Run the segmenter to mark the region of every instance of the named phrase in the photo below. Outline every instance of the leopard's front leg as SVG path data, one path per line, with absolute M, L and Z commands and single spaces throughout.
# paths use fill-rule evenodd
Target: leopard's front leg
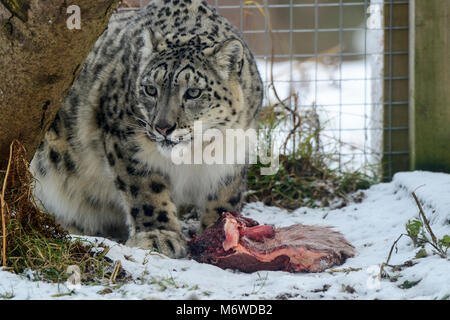
M 160 252 L 170 257 L 179 258 L 186 256 L 187 252 L 186 247 L 186 241 L 182 232 L 181 227 L 176 214 L 176 207 L 171 199 L 169 187 L 170 181 L 161 174 L 148 171 L 131 159 L 124 156 L 121 158 L 113 156 L 117 151 L 108 152 L 109 163 L 116 175 L 114 182 L 122 197 L 126 212 L 129 230 L 129 238 L 126 244 L 130 246 L 136 246 L 145 249 L 156 249 Z M 116 144 L 115 149 L 121 148 Z
M 147 249 L 153 248 L 170 257 L 178 258 L 186 256 L 186 242 L 176 215 L 176 207 L 171 200 L 168 184 L 160 174 L 151 174 L 145 179 L 141 179 L 141 183 L 135 184 L 130 184 L 129 188 L 125 191 L 128 204 L 129 213 L 130 235 L 127 245 L 136 246 Z
M 207 228 L 214 224 L 220 217 L 223 212 L 239 212 L 242 207 L 242 198 L 247 186 L 247 182 L 246 178 L 247 174 L 247 167 L 240 167 L 234 176 L 230 176 L 225 179 L 221 188 L 215 193 L 208 195 L 207 201 L 205 206 L 205 210 L 202 216 L 199 233 L 201 233 Z

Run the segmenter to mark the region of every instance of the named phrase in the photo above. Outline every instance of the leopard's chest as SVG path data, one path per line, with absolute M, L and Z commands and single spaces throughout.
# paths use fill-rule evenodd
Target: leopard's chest
M 152 171 L 157 171 L 168 177 L 172 199 L 176 206 L 194 205 L 203 210 L 208 195 L 214 194 L 223 184 L 226 179 L 236 174 L 237 170 L 236 165 L 214 164 L 175 164 L 168 156 L 161 153 L 156 146 L 149 145 L 145 148 L 143 148 L 133 157 Z

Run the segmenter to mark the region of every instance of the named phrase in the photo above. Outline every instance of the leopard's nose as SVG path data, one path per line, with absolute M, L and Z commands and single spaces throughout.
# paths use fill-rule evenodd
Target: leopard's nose
M 166 137 L 169 135 L 176 129 L 177 125 L 176 123 L 172 124 L 171 124 L 166 121 L 162 121 L 155 125 L 156 130 L 165 137 Z

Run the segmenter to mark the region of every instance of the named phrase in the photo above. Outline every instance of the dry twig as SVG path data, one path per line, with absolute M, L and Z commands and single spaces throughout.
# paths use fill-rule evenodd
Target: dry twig
M 1 207 L 2 231 L 2 266 L 6 267 L 6 236 L 7 238 L 6 231 L 6 217 L 5 211 L 9 212 L 8 211 L 7 204 L 5 201 L 5 195 L 7 187 L 7 183 L 11 167 L 12 160 L 13 156 L 13 150 L 14 144 L 19 142 L 15 139 L 10 145 L 10 153 L 6 172 L 4 177 L 1 195 L 1 199 L 0 203 Z
M 419 213 L 422 219 L 425 226 L 431 237 L 433 242 L 432 246 L 436 245 L 435 249 L 438 249 L 437 245 L 438 243 L 437 237 L 436 237 L 429 224 L 429 222 L 424 213 L 422 206 L 415 193 L 416 192 L 412 192 L 412 195 L 415 200 L 417 205 L 419 209 Z
M 380 268 L 379 276 L 380 280 L 383 274 L 384 268 L 385 266 L 389 266 L 390 258 L 391 260 L 392 253 L 398 242 L 405 234 L 401 234 L 394 242 L 391 248 L 387 259 L 386 262 L 383 262 L 380 267 Z

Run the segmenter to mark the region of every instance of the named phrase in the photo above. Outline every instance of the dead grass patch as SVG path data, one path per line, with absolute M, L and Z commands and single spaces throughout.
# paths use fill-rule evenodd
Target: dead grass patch
M 110 248 L 103 246 L 95 246 L 89 242 L 78 239 L 72 239 L 64 229 L 56 223 L 52 216 L 38 207 L 32 193 L 34 183 L 34 179 L 29 169 L 29 164 L 26 159 L 26 150 L 19 141 L 13 141 L 10 147 L 10 154 L 7 170 L 0 171 L 1 193 L 1 264 L 5 269 L 18 274 L 28 270 L 34 274 L 34 280 L 45 280 L 53 282 L 65 281 L 70 275 L 66 273 L 69 266 L 78 266 L 81 272 L 81 279 L 82 283 L 100 282 L 113 276 L 115 281 L 126 278 L 123 272 L 119 274 L 113 267 L 113 262 L 105 256 Z

